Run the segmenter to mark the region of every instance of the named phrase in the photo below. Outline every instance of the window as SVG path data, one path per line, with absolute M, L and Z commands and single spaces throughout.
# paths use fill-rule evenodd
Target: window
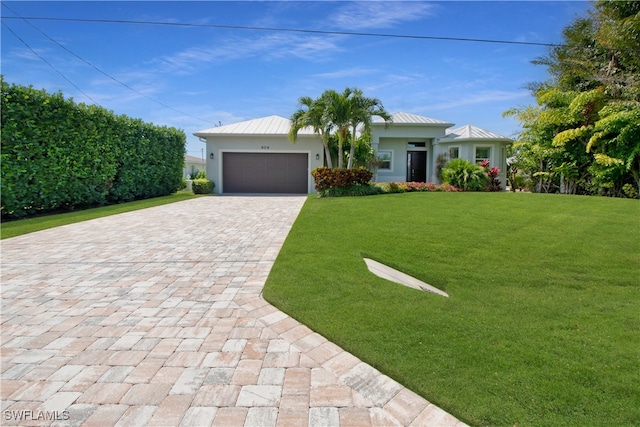
M 450 147 L 449 150 L 449 159 L 455 159 L 459 158 L 459 147 Z
M 490 160 L 491 154 L 491 147 L 476 147 L 475 150 L 475 163 L 479 163 L 485 160 Z
M 411 148 L 424 148 L 426 147 L 426 143 L 424 142 L 408 142 L 408 147 Z
M 380 162 L 380 164 L 378 168 L 380 170 L 391 170 L 392 160 L 392 151 L 378 151 L 377 155 Z

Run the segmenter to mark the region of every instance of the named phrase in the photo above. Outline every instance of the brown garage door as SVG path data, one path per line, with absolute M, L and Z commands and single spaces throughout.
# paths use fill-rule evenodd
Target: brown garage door
M 308 190 L 308 155 L 304 153 L 231 153 L 227 152 L 222 154 L 223 158 L 223 193 L 291 193 L 306 194 Z

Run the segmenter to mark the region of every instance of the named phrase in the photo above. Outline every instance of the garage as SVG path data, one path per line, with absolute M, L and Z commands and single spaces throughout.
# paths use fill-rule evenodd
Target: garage
M 222 152 L 222 184 L 224 193 L 274 193 L 297 194 L 307 194 L 309 178 L 308 163 L 308 154 L 304 153 Z

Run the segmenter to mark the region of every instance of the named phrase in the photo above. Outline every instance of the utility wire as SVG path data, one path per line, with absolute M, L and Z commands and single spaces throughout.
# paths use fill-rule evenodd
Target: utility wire
M 157 21 L 124 20 L 102 19 L 68 18 L 40 17 L 23 17 L 20 19 L 29 20 L 40 20 L 74 22 L 124 24 L 169 26 L 226 29 L 280 32 L 287 32 L 330 35 L 341 35 L 371 37 L 377 37 L 428 40 L 455 41 L 506 44 L 552 47 L 559 47 L 563 46 L 562 44 L 516 41 L 470 38 L 448 37 L 414 35 L 408 35 L 384 33 L 353 32 L 286 28 L 231 25 L 205 24 L 181 23 Z M 15 17 L 2 17 L 2 19 L 18 19 Z
M 51 41 L 67 52 L 80 60 L 105 76 L 128 89 L 166 108 L 178 113 L 206 123 L 213 123 L 212 121 L 193 116 L 189 114 L 174 108 L 143 93 L 110 75 L 93 64 L 72 51 L 29 22 L 28 19 L 20 16 L 12 9 L 3 3 L 2 4 L 18 16 L 14 17 L 6 17 L 13 19 L 21 19 L 33 28 L 39 32 Z M 39 55 L 32 49 L 13 31 L 3 22 L 2 24 L 15 36 L 23 43 L 37 56 L 49 65 L 60 74 L 77 89 L 90 99 L 92 102 L 97 103 L 77 86 L 73 83 L 41 56 Z
M 39 54 L 25 41 L 20 37 L 4 22 L 2 22 L 6 29 L 10 32 L 21 42 L 36 56 L 44 62 L 56 72 L 65 80 L 90 100 L 94 103 L 97 103 L 92 98 L 68 78 L 59 70 L 43 57 Z

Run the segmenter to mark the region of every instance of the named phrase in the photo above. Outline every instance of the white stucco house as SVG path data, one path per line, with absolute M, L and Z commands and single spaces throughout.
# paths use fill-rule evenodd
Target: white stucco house
M 186 178 L 193 177 L 197 172 L 206 168 L 206 162 L 203 158 L 186 155 L 185 154 L 184 159 L 183 177 Z
M 307 194 L 315 191 L 310 171 L 324 164 L 324 152 L 321 139 L 310 129 L 301 129 L 296 143 L 291 143 L 287 137 L 290 127 L 290 121 L 280 115 L 261 118 L 199 131 L 193 134 L 206 143 L 206 163 L 207 177 L 216 183 L 215 192 L 220 193 L 278 193 Z M 504 187 L 506 180 L 506 147 L 513 141 L 503 136 L 471 125 L 452 129 L 452 123 L 407 113 L 400 112 L 393 114 L 393 124 L 387 127 L 382 119 L 372 122 L 372 147 L 383 161 L 373 180 L 379 182 L 438 182 L 436 174 L 436 160 L 442 153 L 449 158 L 464 158 L 475 163 L 487 159 L 501 170 L 500 179 Z

